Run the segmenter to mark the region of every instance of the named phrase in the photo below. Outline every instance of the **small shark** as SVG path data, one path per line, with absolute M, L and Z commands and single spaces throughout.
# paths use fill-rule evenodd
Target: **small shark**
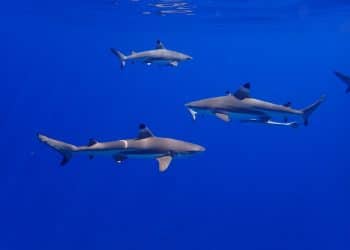
M 346 93 L 350 93 L 350 77 L 343 74 L 339 72 L 335 71 L 334 74 L 347 85 Z
M 157 40 L 155 49 L 140 52 L 136 52 L 132 51 L 130 55 L 127 56 L 115 49 L 111 48 L 112 53 L 116 55 L 120 59 L 121 65 L 122 70 L 126 65 L 126 61 L 130 61 L 134 63 L 136 61 L 140 61 L 145 64 L 149 66 L 155 63 L 159 64 L 163 64 L 174 67 L 177 67 L 180 62 L 193 59 L 191 56 L 175 51 L 170 50 L 166 49 L 162 42 L 159 40 Z
M 107 142 L 99 142 L 91 138 L 87 146 L 77 146 L 53 139 L 41 134 L 37 135 L 39 140 L 59 152 L 63 157 L 61 164 L 62 166 L 68 163 L 72 156 L 78 154 L 87 154 L 91 160 L 95 155 L 105 155 L 112 156 L 116 163 L 121 163 L 130 158 L 153 158 L 158 161 L 159 171 L 163 172 L 167 170 L 173 158 L 184 156 L 188 156 L 205 151 L 205 148 L 199 145 L 169 138 L 156 137 L 146 125 L 140 123 L 138 137 L 134 139 L 126 139 Z
M 305 126 L 308 125 L 310 116 L 319 106 L 323 101 L 326 98 L 323 96 L 309 106 L 303 109 L 293 109 L 290 102 L 283 105 L 280 105 L 257 99 L 252 98 L 250 95 L 250 91 L 251 83 L 246 83 L 238 89 L 235 93 L 227 92 L 225 96 L 214 97 L 195 101 L 185 104 L 191 114 L 193 119 L 196 119 L 197 114 L 211 114 L 224 121 L 228 122 L 234 117 L 242 122 L 255 123 L 259 123 L 268 125 L 287 126 L 295 128 L 299 126 L 296 121 L 288 122 L 288 118 L 291 117 L 295 118 L 300 117 L 302 118 Z M 282 118 L 281 122 L 272 120 L 276 118 Z

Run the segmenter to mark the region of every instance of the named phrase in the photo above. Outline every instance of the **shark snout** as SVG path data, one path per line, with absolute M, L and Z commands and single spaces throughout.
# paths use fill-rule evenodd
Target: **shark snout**
M 198 105 L 196 101 L 191 102 L 187 103 L 186 102 L 185 107 L 190 108 L 196 108 Z
M 205 147 L 198 145 L 196 145 L 196 152 L 203 152 L 207 149 Z
M 202 146 L 197 144 L 191 144 L 190 146 L 190 150 L 188 150 L 194 153 L 204 152 L 206 150 L 205 147 Z

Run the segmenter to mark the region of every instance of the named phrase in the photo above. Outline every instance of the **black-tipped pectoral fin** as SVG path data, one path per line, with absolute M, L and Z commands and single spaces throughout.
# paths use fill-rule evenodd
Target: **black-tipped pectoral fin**
M 65 166 L 70 160 L 72 157 L 72 155 L 68 153 L 67 154 L 63 154 L 63 157 L 60 163 L 61 166 Z
M 159 171 L 162 172 L 166 171 L 168 168 L 172 160 L 172 157 L 170 156 L 164 156 L 156 158 L 158 162 L 159 167 Z
M 222 113 L 215 113 L 215 116 L 221 120 L 225 121 L 226 122 L 230 122 L 231 120 L 229 116 L 229 115 Z
M 117 155 L 113 156 L 113 158 L 114 159 L 116 163 L 120 164 L 124 162 L 127 158 L 126 156 L 122 155 Z

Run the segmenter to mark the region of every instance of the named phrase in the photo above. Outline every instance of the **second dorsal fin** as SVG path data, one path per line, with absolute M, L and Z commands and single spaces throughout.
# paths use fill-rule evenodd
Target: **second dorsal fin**
M 289 101 L 284 104 L 282 105 L 285 107 L 291 107 L 292 105 L 293 104 Z

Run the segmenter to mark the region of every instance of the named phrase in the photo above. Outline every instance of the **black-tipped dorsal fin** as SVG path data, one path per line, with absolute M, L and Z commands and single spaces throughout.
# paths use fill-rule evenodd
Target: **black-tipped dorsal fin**
M 284 104 L 282 105 L 285 107 L 291 107 L 292 105 L 293 104 L 289 101 Z
M 140 124 L 139 127 L 139 133 L 137 139 L 144 139 L 149 137 L 153 137 L 154 136 L 151 130 L 144 124 Z
M 250 91 L 251 85 L 248 81 L 247 83 L 243 84 L 234 94 L 235 97 L 241 100 L 246 98 L 250 98 Z
M 156 47 L 154 48 L 159 49 L 165 49 L 165 47 L 163 43 L 159 40 L 157 40 L 156 43 Z
M 98 143 L 98 141 L 96 139 L 92 138 L 90 138 L 88 142 L 87 146 L 89 146 L 89 147 L 94 145 Z
M 233 95 L 231 91 L 227 90 L 226 92 L 225 90 L 225 94 L 228 96 L 232 96 Z

